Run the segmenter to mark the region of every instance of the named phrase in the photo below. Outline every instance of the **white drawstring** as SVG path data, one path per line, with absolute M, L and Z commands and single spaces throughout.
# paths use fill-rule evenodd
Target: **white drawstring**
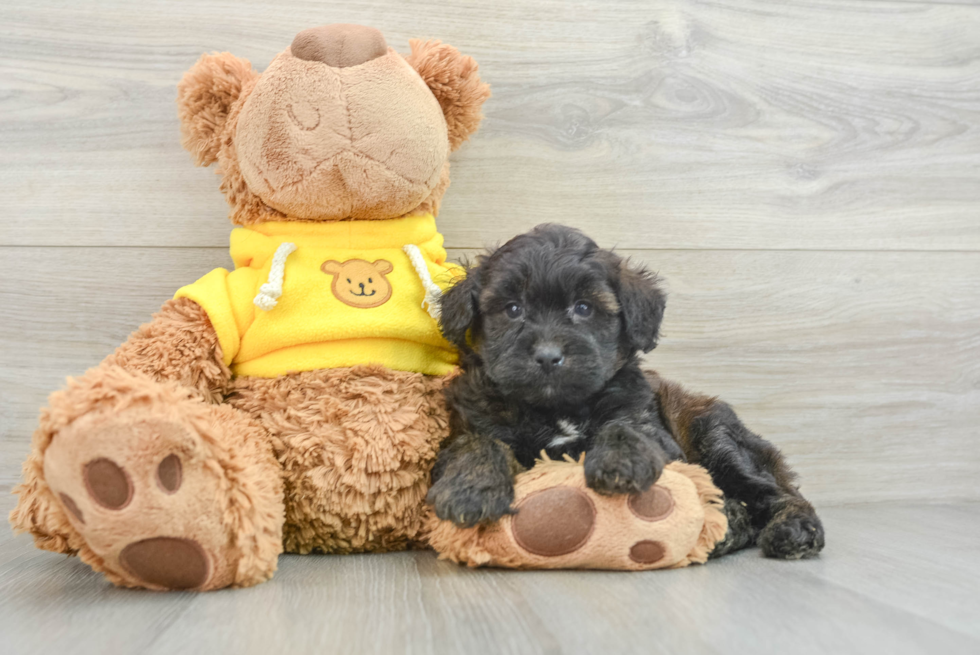
M 438 321 L 441 314 L 439 302 L 442 294 L 442 290 L 432 279 L 423 256 L 418 246 L 412 244 L 408 244 L 403 247 L 403 251 L 407 254 L 425 290 L 425 296 L 422 305 L 427 311 L 432 318 Z
M 288 256 L 297 249 L 296 244 L 289 242 L 284 242 L 276 250 L 273 257 L 267 283 L 262 285 L 259 292 L 252 301 L 259 308 L 265 311 L 269 311 L 277 305 L 277 300 L 282 294 L 282 289 L 285 263 Z

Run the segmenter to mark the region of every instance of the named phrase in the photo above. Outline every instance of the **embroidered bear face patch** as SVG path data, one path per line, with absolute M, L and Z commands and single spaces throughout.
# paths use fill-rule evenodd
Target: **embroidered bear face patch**
M 392 286 L 385 276 L 393 271 L 393 266 L 391 262 L 381 259 L 371 262 L 360 259 L 353 259 L 342 262 L 331 260 L 325 261 L 321 266 L 322 272 L 333 276 L 331 289 L 336 298 L 347 305 L 358 308 L 370 308 L 377 307 L 388 301 L 392 293 Z

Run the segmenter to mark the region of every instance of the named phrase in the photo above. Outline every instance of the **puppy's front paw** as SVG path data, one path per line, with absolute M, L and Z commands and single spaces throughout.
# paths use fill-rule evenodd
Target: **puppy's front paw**
M 613 426 L 604 436 L 599 445 L 586 453 L 584 470 L 587 485 L 600 494 L 609 495 L 640 493 L 650 488 L 661 475 L 665 462 L 665 457 L 658 447 L 623 426 Z
M 434 484 L 428 493 L 427 500 L 433 505 L 438 518 L 451 521 L 459 527 L 468 528 L 481 524 L 487 524 L 495 522 L 505 515 L 515 513 L 511 508 L 514 497 L 513 485 L 508 481 L 475 486 L 460 478 L 443 478 Z

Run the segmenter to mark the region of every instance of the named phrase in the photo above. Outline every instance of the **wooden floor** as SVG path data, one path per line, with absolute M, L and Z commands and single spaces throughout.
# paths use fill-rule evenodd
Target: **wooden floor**
M 661 344 L 647 362 L 666 376 L 729 401 L 750 425 L 784 450 L 828 524 L 828 549 L 815 561 L 779 564 L 745 553 L 705 567 L 649 574 L 472 572 L 439 562 L 429 553 L 365 557 L 284 557 L 275 581 L 254 589 L 194 596 L 114 590 L 77 561 L 32 550 L 27 540 L 0 530 L 0 652 L 527 652 L 980 653 L 980 474 L 980 3 L 964 0 L 489 0 L 360 0 L 326 3 L 309 0 L 0 0 L 0 404 L 0 489 L 15 483 L 45 396 L 107 355 L 179 287 L 228 262 L 226 206 L 212 171 L 194 168 L 179 144 L 174 85 L 204 50 L 231 50 L 262 70 L 300 29 L 333 21 L 380 27 L 391 46 L 405 53 L 410 37 L 437 37 L 476 57 L 493 89 L 482 130 L 453 157 L 453 180 L 438 221 L 454 258 L 548 221 L 572 224 L 662 273 L 670 292 Z
M 820 559 L 796 562 L 767 561 L 753 549 L 695 568 L 641 573 L 472 571 L 437 559 L 431 552 L 354 556 L 282 556 L 275 579 L 256 588 L 196 594 L 135 591 L 114 588 L 76 559 L 34 550 L 26 536 L 0 541 L 0 638 L 4 655 L 115 653 L 294 653 L 368 654 L 601 653 L 628 655 L 735 653 L 807 655 L 811 653 L 968 654 L 980 653 L 980 503 L 935 505 L 883 504 L 827 508 L 823 513 L 831 543 Z

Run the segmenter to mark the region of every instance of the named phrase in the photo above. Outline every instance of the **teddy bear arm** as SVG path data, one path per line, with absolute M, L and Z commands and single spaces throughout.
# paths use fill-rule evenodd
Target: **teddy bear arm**
M 144 374 L 158 381 L 172 381 L 198 392 L 207 402 L 220 403 L 227 390 L 232 374 L 223 361 L 223 354 L 216 332 L 203 308 L 187 297 L 167 301 L 149 323 L 142 325 L 111 355 L 104 360 L 103 365 L 118 366 L 130 372 Z

